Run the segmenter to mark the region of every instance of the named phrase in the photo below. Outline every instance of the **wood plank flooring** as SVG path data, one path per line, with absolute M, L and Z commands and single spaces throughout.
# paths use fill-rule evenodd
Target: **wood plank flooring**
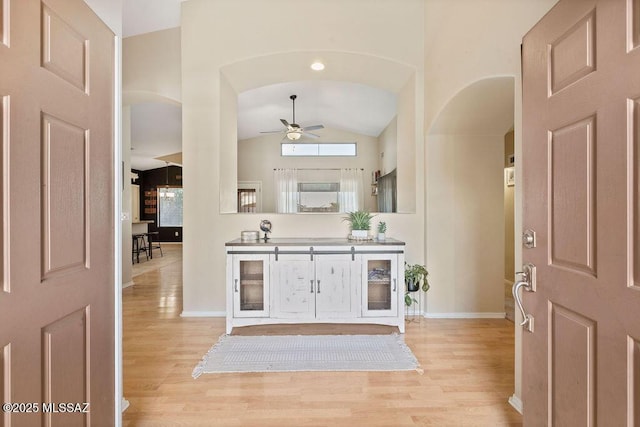
M 135 285 L 123 291 L 124 357 L 124 395 L 131 403 L 124 415 L 123 426 L 262 426 L 266 427 L 341 426 L 357 427 L 448 426 L 521 426 L 521 416 L 506 402 L 513 391 L 513 324 L 505 320 L 450 320 L 422 319 L 407 323 L 405 340 L 416 356 L 425 372 L 324 372 L 233 374 L 205 374 L 195 380 L 190 376 L 193 368 L 225 329 L 223 318 L 182 318 L 181 256 L 178 246 L 176 251 L 166 251 L 160 266 L 135 277 Z M 290 327 L 284 332 L 293 333 Z

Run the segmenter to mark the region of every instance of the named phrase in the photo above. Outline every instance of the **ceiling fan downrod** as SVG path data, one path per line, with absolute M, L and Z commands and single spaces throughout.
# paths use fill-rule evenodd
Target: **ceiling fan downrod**
M 293 110 L 292 124 L 296 124 L 295 117 L 295 101 L 297 97 L 298 96 L 294 94 L 290 96 L 291 101 L 292 100 L 293 105 L 292 112 Z

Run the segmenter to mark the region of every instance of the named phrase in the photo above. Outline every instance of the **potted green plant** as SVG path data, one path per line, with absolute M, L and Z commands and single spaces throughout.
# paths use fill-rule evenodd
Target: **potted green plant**
M 371 227 L 371 220 L 373 217 L 370 212 L 361 210 L 352 212 L 348 212 L 348 216 L 343 218 L 344 221 L 348 221 L 350 224 L 351 233 L 351 237 L 358 239 L 366 239 L 368 236 L 368 232 Z
M 386 234 L 387 226 L 385 222 L 384 221 L 380 221 L 377 227 L 378 235 L 377 237 L 378 241 L 384 241 L 386 238 Z
M 428 271 L 424 265 L 416 264 L 409 264 L 405 262 L 405 283 L 406 287 L 405 294 L 405 304 L 409 306 L 418 301 L 411 294 L 421 289 L 424 293 L 429 290 L 430 286 L 428 279 Z

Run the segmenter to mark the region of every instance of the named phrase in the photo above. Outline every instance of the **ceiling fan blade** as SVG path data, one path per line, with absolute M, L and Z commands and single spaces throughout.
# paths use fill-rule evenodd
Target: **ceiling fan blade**
M 275 133 L 282 133 L 285 131 L 281 130 L 276 130 L 278 131 L 261 131 L 260 133 L 270 134 Z
M 308 136 L 314 138 L 318 138 L 321 136 L 313 133 L 307 132 L 306 131 L 302 133 L 304 134 L 302 135 Z
M 323 129 L 324 127 L 323 125 L 319 124 L 320 125 L 316 125 L 305 127 L 304 128 L 305 131 L 310 130 L 316 130 Z
M 290 124 L 286 121 L 288 120 L 282 119 L 279 120 L 282 122 L 285 127 L 290 128 Z

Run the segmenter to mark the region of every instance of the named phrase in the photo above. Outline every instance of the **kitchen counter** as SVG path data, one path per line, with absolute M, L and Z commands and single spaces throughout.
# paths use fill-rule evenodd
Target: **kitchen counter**
M 148 232 L 148 224 L 152 224 L 155 222 L 152 220 L 141 220 L 143 221 L 138 221 L 132 222 L 132 234 L 144 234 Z

